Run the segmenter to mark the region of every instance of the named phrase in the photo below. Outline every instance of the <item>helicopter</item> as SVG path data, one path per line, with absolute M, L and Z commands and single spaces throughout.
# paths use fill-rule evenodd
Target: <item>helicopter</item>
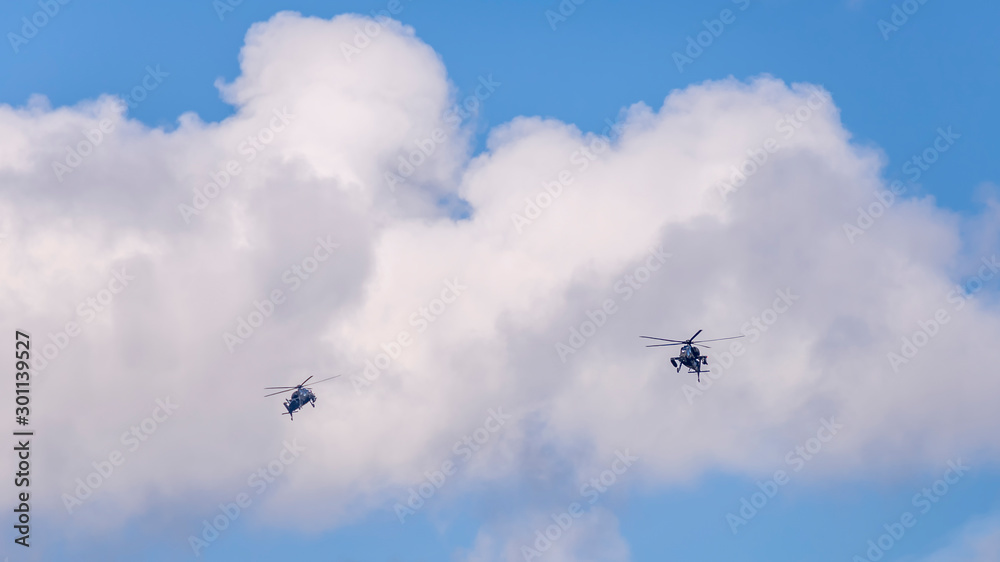
M 317 397 L 310 389 L 303 386 L 314 376 L 310 376 L 299 385 L 292 387 L 266 387 L 265 390 L 275 390 L 282 389 L 277 392 L 265 395 L 265 397 L 272 396 L 286 392 L 293 391 L 289 399 L 285 399 L 284 406 L 288 411 L 282 414 L 287 413 L 293 421 L 293 414 L 309 403 L 315 408 Z M 315 382 L 316 384 L 339 377 L 339 375 Z
M 703 330 L 699 329 L 691 338 L 682 341 L 646 336 L 639 336 L 643 338 L 673 343 L 647 345 L 647 347 L 656 347 L 678 345 L 682 345 L 678 357 L 674 357 L 670 359 L 672 365 L 677 368 L 678 374 L 682 366 L 689 367 L 689 373 L 696 373 L 699 384 L 703 365 L 708 366 L 707 355 L 701 355 L 700 350 L 694 344 L 701 344 L 705 342 L 719 341 L 740 338 L 744 335 L 700 341 L 694 341 Z M 706 349 L 711 347 L 705 345 Z M 707 367 L 704 372 L 708 371 Z

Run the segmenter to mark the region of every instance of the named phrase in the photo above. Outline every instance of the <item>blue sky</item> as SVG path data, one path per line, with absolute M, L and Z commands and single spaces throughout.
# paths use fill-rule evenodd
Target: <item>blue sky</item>
M 902 164 L 933 142 L 939 128 L 951 128 L 962 137 L 913 187 L 912 193 L 933 195 L 939 206 L 970 216 L 981 211 L 981 186 L 998 181 L 997 137 L 1000 40 L 995 32 L 1000 6 L 983 0 L 954 4 L 929 0 L 886 40 L 877 23 L 892 15 L 893 3 L 867 0 L 814 3 L 773 0 L 698 2 L 618 2 L 586 0 L 553 29 L 544 12 L 558 9 L 558 2 L 411 0 L 396 17 L 439 54 L 460 99 L 473 91 L 482 76 L 502 83 L 475 121 L 474 151 L 483 151 L 488 130 L 522 115 L 549 117 L 598 133 L 622 108 L 641 101 L 657 110 L 670 91 L 731 76 L 743 81 L 765 73 L 788 83 L 807 81 L 830 91 L 854 143 L 885 152 L 884 179 L 905 179 Z M 248 27 L 285 10 L 326 18 L 349 12 L 365 14 L 385 8 L 386 2 L 245 1 L 220 18 L 209 0 L 179 4 L 94 1 L 71 1 L 16 53 L 8 43 L 0 51 L 0 103 L 22 107 L 33 94 L 45 95 L 56 107 L 132 89 L 153 66 L 170 75 L 128 114 L 149 126 L 174 130 L 179 115 L 192 111 L 211 123 L 228 118 L 235 110 L 220 99 L 215 81 L 230 82 L 239 75 L 239 53 Z M 692 476 L 682 486 L 643 486 L 628 483 L 601 498 L 597 506 L 613 511 L 634 560 L 820 561 L 851 560 L 905 510 L 912 510 L 911 496 L 941 477 L 949 459 L 894 472 L 853 473 L 842 478 L 807 465 L 734 536 L 724 518 L 756 490 L 756 482 L 789 465 L 778 455 L 754 476 L 718 470 Z M 528 498 L 538 484 L 527 472 L 497 489 L 463 488 L 461 493 L 436 498 L 404 526 L 398 523 L 388 504 L 336 529 L 307 533 L 278 528 L 260 529 L 243 518 L 204 554 L 208 560 L 276 559 L 280 556 L 343 561 L 448 560 L 457 550 L 471 549 L 481 524 L 490 521 L 490 509 L 503 509 L 509 497 Z M 1000 511 L 1000 472 L 987 458 L 976 464 L 969 453 L 972 468 L 885 558 L 916 561 L 950 544 L 966 525 Z M 129 524 L 120 534 L 141 538 L 128 559 L 170 560 L 190 558 L 190 551 L 175 537 L 157 537 L 154 513 Z M 727 8 L 736 18 L 681 72 L 671 57 Z M 21 19 L 39 10 L 34 2 L 9 2 L 0 7 L 0 29 L 20 33 Z M 572 487 L 549 493 L 546 504 L 553 510 L 579 499 Z M 36 537 L 53 559 L 71 559 L 54 534 Z M 816 429 L 802 426 L 800 443 Z
M 623 107 L 642 100 L 656 108 L 671 90 L 710 79 L 771 74 L 787 82 L 819 83 L 833 93 L 847 127 L 858 142 L 880 146 L 889 157 L 888 175 L 932 140 L 937 127 L 952 125 L 962 136 L 962 146 L 924 178 L 928 191 L 950 208 L 966 209 L 976 185 L 996 177 L 998 164 L 990 157 L 994 107 L 987 92 L 995 91 L 999 77 L 989 70 L 999 61 L 1000 45 L 990 26 L 999 9 L 989 2 L 971 2 L 956 10 L 931 0 L 886 41 L 876 22 L 891 19 L 891 4 L 869 1 L 824 3 L 819 6 L 780 0 L 754 0 L 740 13 L 743 3 L 643 2 L 628 4 L 588 0 L 553 30 L 544 15 L 558 2 L 406 2 L 397 17 L 440 54 L 459 90 L 473 89 L 480 75 L 492 74 L 504 87 L 483 109 L 483 128 L 523 115 L 550 116 L 598 132 Z M 7 79 L 0 87 L 0 100 L 22 105 L 32 93 L 43 93 L 56 105 L 70 105 L 82 99 L 129 90 L 143 77 L 145 65 L 158 64 L 171 76 L 160 91 L 129 114 L 150 125 L 170 127 L 180 114 L 192 110 L 207 120 L 219 120 L 232 112 L 212 86 L 217 78 L 231 80 L 238 74 L 238 55 L 247 27 L 284 9 L 324 17 L 350 12 L 365 14 L 384 9 L 386 2 L 291 2 L 244 2 L 219 18 L 210 2 L 144 4 L 140 7 L 111 2 L 70 3 L 17 54 L 5 49 L 2 62 Z M 736 20 L 692 63 L 679 72 L 670 55 L 684 49 L 687 37 L 704 30 L 702 21 L 714 19 L 726 7 L 736 10 Z M 33 14 L 32 4 L 12 3 L 0 11 L 7 30 L 16 32 L 21 17 Z

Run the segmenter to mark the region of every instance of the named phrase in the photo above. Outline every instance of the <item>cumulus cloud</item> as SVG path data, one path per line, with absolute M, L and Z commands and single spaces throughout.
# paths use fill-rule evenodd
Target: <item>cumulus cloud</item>
M 470 485 L 500 486 L 519 472 L 579 483 L 626 449 L 644 459 L 629 475 L 629 486 L 665 487 L 714 469 L 758 474 L 782 467 L 786 452 L 816 436 L 825 418 L 843 424 L 812 475 L 887 474 L 973 452 L 984 462 L 996 461 L 996 396 L 1000 383 L 984 366 L 997 364 L 1000 326 L 989 279 L 955 290 L 955 285 L 992 272 L 995 247 L 982 242 L 997 225 L 995 204 L 970 221 L 937 207 L 931 198 L 889 197 L 881 153 L 852 143 L 832 97 L 821 88 L 767 77 L 709 82 L 670 93 L 658 109 L 639 104 L 623 109 L 610 139 L 549 118 L 519 117 L 491 131 L 483 154 L 469 156 L 469 129 L 448 114 L 457 97 L 439 57 L 408 28 L 388 21 L 371 44 L 348 58 L 342 48 L 368 20 L 348 15 L 326 20 L 283 13 L 250 29 L 241 56 L 241 76 L 219 88 L 236 113 L 216 124 L 185 113 L 173 130 L 151 129 L 129 118 L 110 96 L 56 109 L 37 99 L 25 107 L 0 106 L 0 229 L 0 310 L 8 331 L 31 330 L 36 360 L 32 383 L 39 503 L 62 526 L 85 535 L 111 532 L 132 516 L 181 512 L 162 532 L 185 537 L 240 492 L 252 494 L 254 523 L 326 529 L 393 505 L 448 460 L 458 468 L 440 494 L 459 495 Z M 645 349 L 639 334 L 682 339 L 702 328 L 705 339 L 746 333 L 741 354 L 724 341 L 707 351 L 717 375 L 700 386 L 668 366 L 669 349 Z M 320 400 L 290 423 L 262 387 L 296 384 L 310 375 L 343 377 L 316 387 Z M 125 460 L 70 514 L 65 499 L 117 450 Z M 104 126 L 100 143 L 62 175 L 55 167 Z M 498 407 L 512 417 L 474 450 L 477 432 Z M 250 475 L 271 465 L 282 472 L 259 493 Z M 883 211 L 866 227 L 858 211 L 881 199 Z M 470 216 L 458 219 L 442 200 L 466 201 Z M 291 464 L 281 462 L 286 441 L 304 448 Z M 508 540 L 487 533 L 477 547 L 487 552 Z M 156 401 L 169 397 L 178 408 L 165 418 Z
M 463 559 L 469 562 L 507 562 L 544 559 L 560 562 L 588 562 L 593 561 L 624 562 L 630 559 L 628 546 L 618 532 L 618 521 L 614 514 L 599 506 L 585 511 L 577 510 L 571 515 L 565 508 L 555 516 L 541 512 L 522 513 L 515 523 L 512 519 L 489 530 L 481 530 L 475 539 L 472 550 Z M 498 540 L 492 532 L 511 538 L 507 540 Z M 524 529 L 532 529 L 531 534 L 526 533 Z

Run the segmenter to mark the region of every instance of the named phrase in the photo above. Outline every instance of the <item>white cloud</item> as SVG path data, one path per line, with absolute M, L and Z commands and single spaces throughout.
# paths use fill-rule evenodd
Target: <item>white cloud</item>
M 480 530 L 469 553 L 461 553 L 467 562 L 518 562 L 536 560 L 559 562 L 625 562 L 631 559 L 628 546 L 618 531 L 618 520 L 612 512 L 599 506 L 586 510 L 576 520 L 563 510 L 559 513 L 565 520 L 554 519 L 551 514 L 540 512 L 521 514 L 514 520 L 507 521 L 495 528 Z M 491 531 L 514 537 L 504 542 L 496 538 Z
M 390 505 L 452 455 L 455 442 L 480 425 L 489 408 L 502 407 L 518 416 L 464 471 L 454 493 L 470 482 L 497 482 L 527 467 L 546 475 L 569 461 L 571 481 L 603 467 L 615 450 L 629 448 L 644 459 L 630 481 L 665 487 L 711 468 L 760 474 L 782 467 L 785 453 L 814 434 L 821 418 L 835 416 L 846 425 L 809 474 L 841 476 L 902 471 L 976 450 L 985 462 L 995 462 L 998 381 L 986 367 L 1000 360 L 998 317 L 984 290 L 958 310 L 946 298 L 956 279 L 976 272 L 959 233 L 995 229 L 995 209 L 969 225 L 927 199 L 899 201 L 852 245 L 841 229 L 883 186 L 880 153 L 853 145 L 829 99 L 787 137 L 781 121 L 808 102 L 816 90 L 770 78 L 709 82 L 669 94 L 662 108 L 627 107 L 622 135 L 593 161 L 577 152 L 596 138 L 558 121 L 522 116 L 490 132 L 487 152 L 466 162 L 468 131 L 453 129 L 443 116 L 455 96 L 439 57 L 404 27 L 393 23 L 349 63 L 340 48 L 365 21 L 348 15 L 328 21 L 284 13 L 252 28 L 241 56 L 242 76 L 221 90 L 238 111 L 219 124 L 184 115 L 175 131 L 152 130 L 124 117 L 110 97 L 58 109 L 0 107 L 0 217 L 8 235 L 0 246 L 0 309 L 5 327 L 32 330 L 36 352 L 71 320 L 83 327 L 32 381 L 38 485 L 53 491 L 38 507 L 66 515 L 59 497 L 123 444 L 120 435 L 152 414 L 157 398 L 171 397 L 179 407 L 66 522 L 90 534 L 97 523 L 110 529 L 137 514 L 177 510 L 186 514 L 170 531 L 184 541 L 219 504 L 246 490 L 249 475 L 275 458 L 285 440 L 298 439 L 307 450 L 255 504 L 249 518 L 268 524 L 323 529 Z M 800 297 L 693 406 L 682 392 L 692 377 L 673 373 L 663 349 L 644 349 L 640 334 L 677 338 L 704 327 L 706 338 L 734 335 L 786 288 Z M 261 388 L 296 383 L 309 375 L 348 375 L 316 388 L 320 401 L 289 423 Z M 447 139 L 406 184 L 391 192 L 383 175 L 438 127 Z M 51 163 L 103 119 L 114 120 L 115 130 L 60 183 Z M 896 374 L 885 357 L 940 308 L 950 321 Z M 562 363 L 555 347 L 609 298 L 616 310 L 582 349 Z M 222 338 L 277 288 L 286 298 L 232 355 Z M 723 203 L 717 186 L 770 137 L 781 146 Z M 188 225 L 178 210 L 233 160 L 240 170 Z M 356 392 L 350 380 L 404 331 L 412 341 L 371 384 Z M 520 234 L 511 219 L 565 170 L 571 180 Z M 307 263 L 321 237 L 341 244 L 294 292 L 283 272 Z M 615 289 L 660 247 L 672 256 L 629 297 Z M 100 310 L 88 305 L 123 267 L 136 278 Z M 436 202 L 445 193 L 458 194 L 472 206 L 471 219 L 455 222 Z M 438 307 L 447 279 L 467 287 L 452 303 Z M 726 346 L 712 346 L 713 366 Z

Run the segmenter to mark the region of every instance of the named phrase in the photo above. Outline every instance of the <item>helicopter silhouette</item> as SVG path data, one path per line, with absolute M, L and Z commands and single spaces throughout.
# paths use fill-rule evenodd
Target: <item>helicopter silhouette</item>
M 293 391 L 289 399 L 285 399 L 284 406 L 288 411 L 282 414 L 287 413 L 293 421 L 293 414 L 309 403 L 315 408 L 317 397 L 310 389 L 303 386 L 314 376 L 310 376 L 299 385 L 291 387 L 266 387 L 265 390 L 275 390 L 282 389 L 277 392 L 265 395 L 265 397 L 272 396 L 286 392 Z M 318 381 L 313 385 L 339 377 L 339 375 Z
M 677 345 L 681 345 L 679 356 L 670 359 L 672 365 L 677 368 L 678 374 L 682 366 L 689 367 L 689 373 L 696 373 L 698 382 L 700 382 L 700 376 L 701 372 L 708 372 L 708 369 L 701 370 L 703 365 L 708 366 L 707 355 L 702 355 L 699 349 L 694 344 L 702 344 L 706 342 L 719 341 L 740 338 L 744 335 L 700 341 L 694 341 L 703 330 L 699 329 L 691 338 L 682 341 L 646 336 L 639 336 L 643 338 L 673 343 L 647 345 L 647 347 L 660 347 Z M 703 347 L 710 348 L 710 346 L 703 345 Z

